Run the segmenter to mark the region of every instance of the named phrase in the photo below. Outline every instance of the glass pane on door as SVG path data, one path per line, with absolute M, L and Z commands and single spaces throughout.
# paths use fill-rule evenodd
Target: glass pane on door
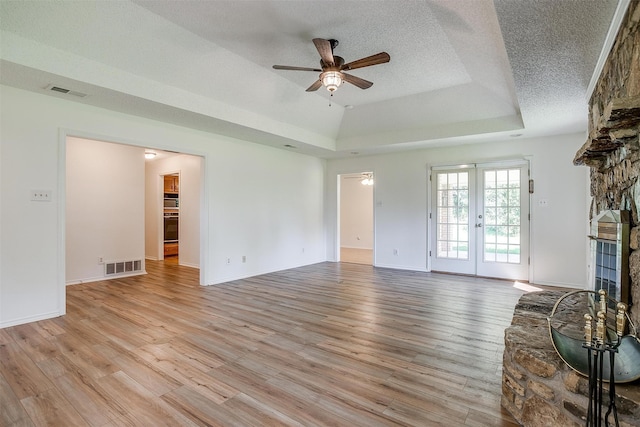
M 487 262 L 520 264 L 521 257 L 521 168 L 503 169 L 484 170 L 484 230 L 483 261 Z
M 437 202 L 436 211 L 436 254 L 437 258 L 460 259 L 469 259 L 469 171 L 462 172 L 437 173 L 436 198 Z
M 524 160 L 482 165 L 462 165 L 446 169 L 432 169 L 432 211 L 430 215 L 430 262 L 432 271 L 438 271 L 527 281 L 529 276 L 529 221 L 528 164 Z

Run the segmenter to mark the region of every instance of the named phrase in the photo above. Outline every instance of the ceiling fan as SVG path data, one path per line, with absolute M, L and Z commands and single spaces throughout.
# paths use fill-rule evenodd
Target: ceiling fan
M 373 173 L 369 172 L 364 172 L 359 175 L 349 176 L 344 177 L 344 179 L 356 179 L 360 180 L 361 184 L 364 185 L 368 185 L 370 186 L 374 184 Z
M 333 51 L 339 42 L 334 39 L 328 39 L 314 38 L 313 42 L 321 57 L 320 64 L 322 68 L 315 68 L 277 65 L 273 65 L 273 69 L 300 71 L 311 71 L 320 72 L 319 78 L 305 91 L 309 92 L 315 91 L 324 85 L 331 94 L 344 82 L 350 83 L 362 89 L 366 89 L 372 86 L 373 83 L 364 79 L 345 73 L 347 71 L 389 62 L 390 58 L 389 54 L 385 52 L 381 52 L 377 54 L 346 63 L 342 57 L 334 55 Z

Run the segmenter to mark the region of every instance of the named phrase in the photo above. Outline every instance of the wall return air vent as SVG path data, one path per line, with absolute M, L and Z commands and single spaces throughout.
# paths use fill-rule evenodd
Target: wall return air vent
M 129 275 L 133 273 L 137 273 L 142 272 L 142 260 L 134 260 L 130 261 L 126 261 L 112 262 L 105 263 L 105 277 L 113 277 L 123 275 Z

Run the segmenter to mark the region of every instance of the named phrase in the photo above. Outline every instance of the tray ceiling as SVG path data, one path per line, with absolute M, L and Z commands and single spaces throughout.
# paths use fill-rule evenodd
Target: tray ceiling
M 578 2 L 567 0 L 517 1 L 512 0 L 478 1 L 449 0 L 410 2 L 384 1 L 198 1 L 32 2 L 0 1 L 1 59 L 0 83 L 131 114 L 283 148 L 287 144 L 302 152 L 326 158 L 404 149 L 506 139 L 516 134 L 528 137 L 586 131 L 588 92 L 619 1 Z M 304 90 L 318 77 L 317 73 L 274 70 L 272 64 L 318 67 L 319 56 L 311 40 L 315 37 L 339 39 L 335 53 L 350 61 L 386 50 L 391 56 L 391 62 L 349 72 L 375 83 L 365 91 L 344 83 L 331 98 L 324 88 L 310 94 Z M 52 84 L 88 95 L 75 97 L 44 89 Z

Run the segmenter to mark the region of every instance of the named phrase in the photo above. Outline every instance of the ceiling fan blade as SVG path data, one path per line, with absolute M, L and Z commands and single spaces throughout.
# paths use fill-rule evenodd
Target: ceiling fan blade
M 315 91 L 321 87 L 322 86 L 322 82 L 320 80 L 316 80 L 310 87 L 305 90 L 308 92 L 310 92 Z
M 331 41 L 319 38 L 314 38 L 313 42 L 320 55 L 323 62 L 328 66 L 335 66 Z
M 306 67 L 287 66 L 283 65 L 273 65 L 273 69 L 284 70 L 305 71 L 311 71 L 320 72 L 324 71 L 322 69 Z
M 390 61 L 390 57 L 388 53 L 384 52 L 380 53 L 344 64 L 341 68 L 343 70 L 351 70 L 359 68 L 371 66 L 388 62 Z
M 373 85 L 373 83 L 364 79 L 351 75 L 344 73 L 342 73 L 343 77 L 343 80 L 356 86 L 362 89 L 367 89 Z

